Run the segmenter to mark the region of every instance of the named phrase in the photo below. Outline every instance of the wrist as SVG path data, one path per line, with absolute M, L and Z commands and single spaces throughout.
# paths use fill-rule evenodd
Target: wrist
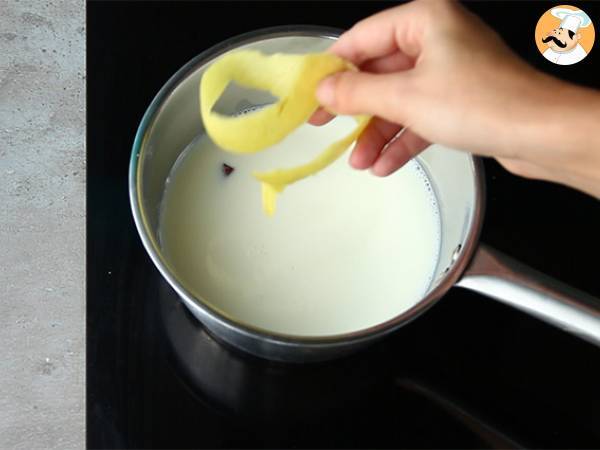
M 532 90 L 522 102 L 523 108 L 519 123 L 515 125 L 515 142 L 520 144 L 516 155 L 518 159 L 539 166 L 547 174 L 543 178 L 578 188 L 600 198 L 600 92 L 595 90 L 567 83 L 540 73 L 538 79 L 530 85 Z

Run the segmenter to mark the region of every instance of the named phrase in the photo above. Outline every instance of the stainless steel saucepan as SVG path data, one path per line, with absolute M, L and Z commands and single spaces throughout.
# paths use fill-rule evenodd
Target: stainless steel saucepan
M 337 30 L 312 27 L 279 27 L 252 32 L 228 40 L 200 54 L 184 66 L 165 84 L 146 111 L 135 137 L 129 175 L 131 205 L 135 222 L 144 245 L 155 265 L 192 313 L 216 336 L 227 343 L 258 356 L 277 360 L 302 362 L 328 359 L 349 353 L 391 332 L 422 314 L 454 286 L 476 291 L 526 312 L 600 346 L 600 300 L 543 275 L 478 242 L 484 207 L 484 180 L 481 161 L 470 154 L 433 145 L 417 158 L 427 172 L 438 200 L 442 225 L 440 257 L 431 286 L 425 296 L 410 309 L 388 321 L 369 328 L 342 335 L 310 338 L 270 333 L 250 326 L 216 311 L 205 299 L 194 296 L 180 281 L 162 252 L 158 238 L 159 210 L 167 176 L 180 153 L 195 137 L 204 132 L 199 115 L 198 88 L 202 73 L 214 59 L 229 51 L 240 49 L 257 49 L 267 53 L 278 52 L 304 53 L 325 50 L 339 34 Z M 239 98 L 229 106 L 233 114 L 236 105 L 260 105 L 271 99 L 254 92 L 251 98 Z

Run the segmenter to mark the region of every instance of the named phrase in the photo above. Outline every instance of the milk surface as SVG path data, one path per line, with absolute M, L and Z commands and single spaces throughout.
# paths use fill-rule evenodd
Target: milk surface
M 351 131 L 356 123 L 350 118 L 339 117 L 323 128 L 304 125 L 280 143 L 264 151 L 249 155 L 237 155 L 221 151 L 204 134 L 190 144 L 175 164 L 168 179 L 161 207 L 160 240 L 164 252 L 181 283 L 196 296 L 237 321 L 272 332 L 303 336 L 324 336 L 356 331 L 391 319 L 414 305 L 427 292 L 437 263 L 440 245 L 440 220 L 436 200 L 423 169 L 414 160 L 388 178 L 378 178 L 365 171 L 356 171 L 347 164 L 348 152 L 332 165 L 316 175 L 290 186 L 279 196 L 276 214 L 268 218 L 262 211 L 260 183 L 252 177 L 251 172 L 293 166 L 309 161 L 330 143 Z M 229 176 L 223 175 L 223 163 L 235 168 Z

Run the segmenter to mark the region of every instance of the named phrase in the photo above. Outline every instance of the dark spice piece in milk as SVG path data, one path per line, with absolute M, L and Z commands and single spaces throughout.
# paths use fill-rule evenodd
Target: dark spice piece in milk
M 230 175 L 235 169 L 231 166 L 225 163 L 223 163 L 222 166 L 222 172 L 226 177 Z

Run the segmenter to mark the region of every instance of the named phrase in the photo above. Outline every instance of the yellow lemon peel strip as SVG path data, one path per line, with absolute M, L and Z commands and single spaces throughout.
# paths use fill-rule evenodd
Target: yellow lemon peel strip
M 200 84 L 200 108 L 206 130 L 213 141 L 223 149 L 235 153 L 253 153 L 267 148 L 279 142 L 306 121 L 319 106 L 315 93 L 318 83 L 327 76 L 340 71 L 354 69 L 351 65 L 337 56 L 327 53 L 316 53 L 301 55 L 280 53 L 269 56 L 257 51 L 246 50 L 226 54 L 206 69 Z M 277 194 L 282 192 L 288 185 L 314 174 L 333 163 L 357 138 L 367 125 L 371 118 L 359 115 L 357 127 L 348 135 L 332 144 L 313 160 L 301 166 L 252 174 L 261 182 L 263 209 L 269 215 L 274 215 Z M 279 98 L 277 102 L 251 113 L 241 116 L 224 116 L 211 110 L 231 81 L 243 86 L 267 91 Z

